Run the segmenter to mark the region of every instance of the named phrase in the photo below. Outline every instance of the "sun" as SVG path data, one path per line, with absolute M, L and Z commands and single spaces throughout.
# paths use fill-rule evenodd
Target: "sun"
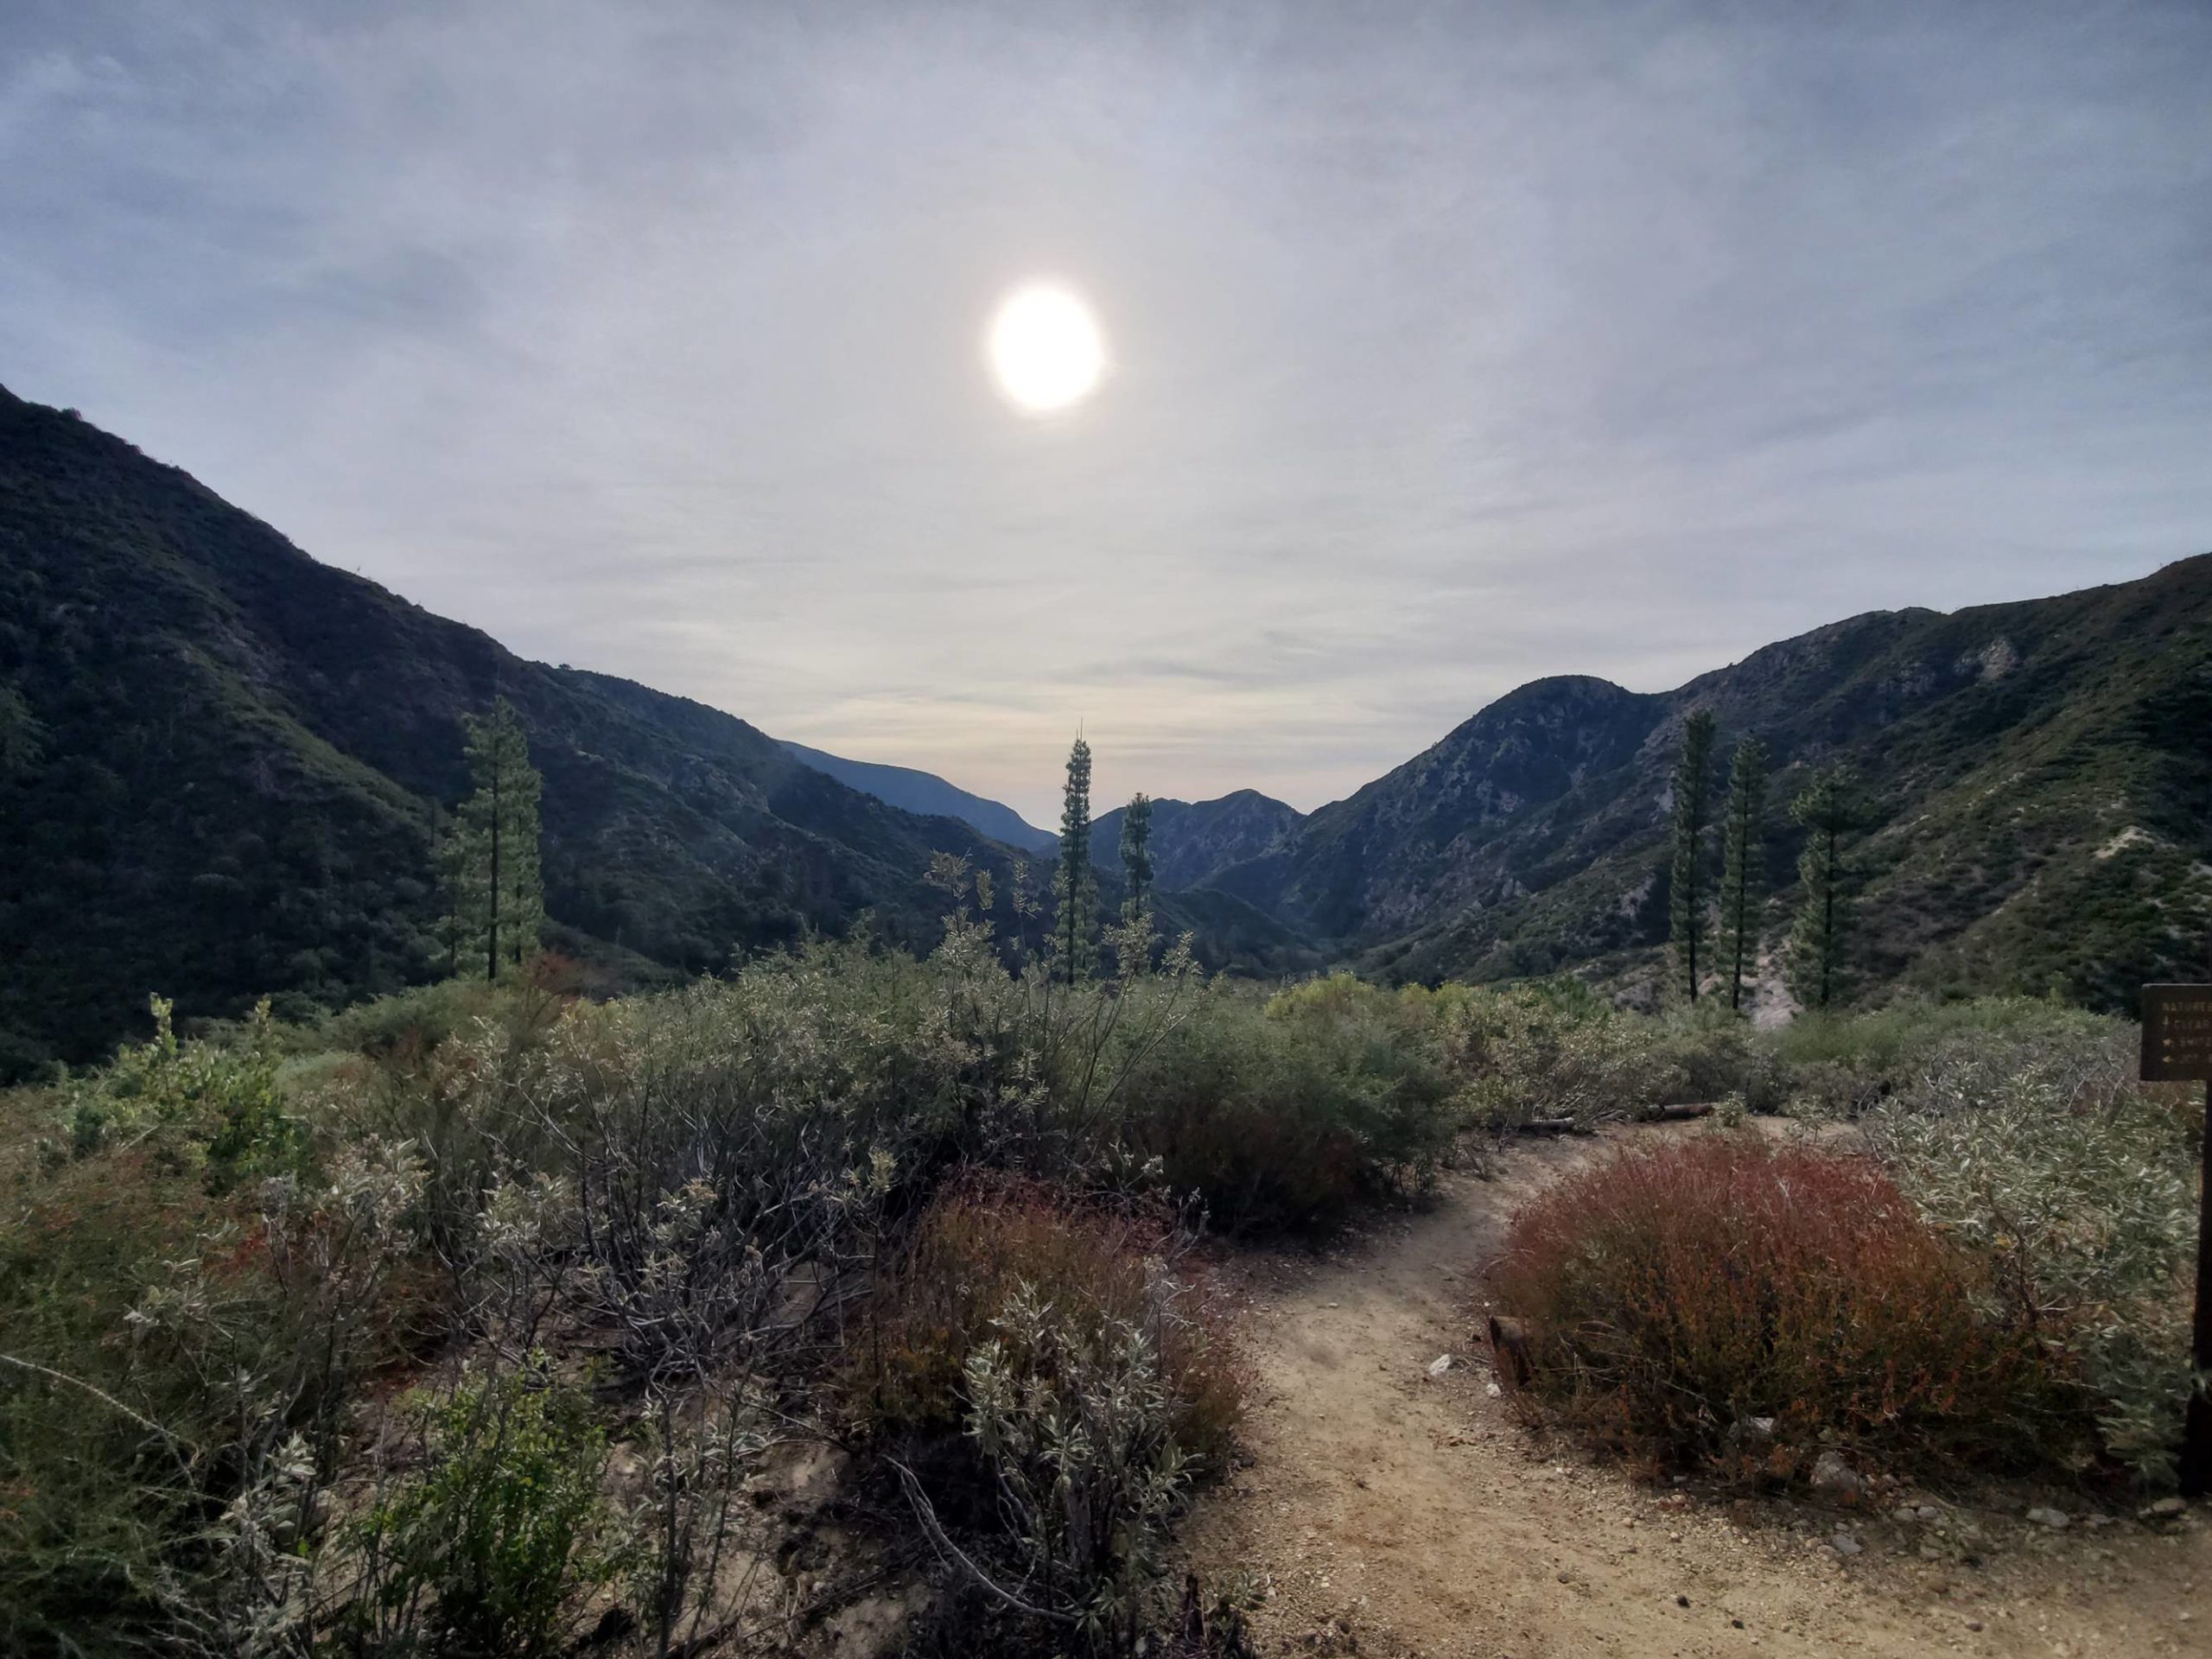
M 1107 365 L 1104 337 L 1091 308 L 1071 289 L 1053 283 L 1034 283 L 1014 290 L 999 305 L 987 332 L 986 354 L 1002 393 L 1018 408 L 1030 414 L 1044 414 L 1071 407 L 1095 391 Z

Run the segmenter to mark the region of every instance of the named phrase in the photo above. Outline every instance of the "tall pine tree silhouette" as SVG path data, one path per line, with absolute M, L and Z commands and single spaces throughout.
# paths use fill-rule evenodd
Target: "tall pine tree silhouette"
M 1673 858 L 1671 880 L 1670 936 L 1678 970 L 1690 1001 L 1695 1003 L 1705 963 L 1707 893 L 1703 881 L 1702 837 L 1710 804 L 1709 780 L 1717 722 L 1710 710 L 1700 709 L 1688 717 L 1673 780 Z
M 1741 1009 L 1745 982 L 1755 969 L 1764 904 L 1765 780 L 1765 751 L 1756 738 L 1746 738 L 1738 744 L 1731 766 L 1729 795 L 1724 818 L 1724 857 L 1720 893 L 1719 968 L 1727 979 L 1731 1009 Z
M 481 950 L 487 978 L 497 979 L 505 968 L 525 960 L 537 948 L 543 913 L 539 845 L 541 779 L 529 761 L 526 735 L 516 709 L 502 696 L 488 716 L 464 718 L 467 751 L 476 788 L 459 809 L 439 862 L 451 907 L 450 938 L 473 952 Z
M 1789 972 L 1793 993 L 1802 1006 L 1826 1010 L 1848 991 L 1847 958 L 1851 910 L 1842 838 L 1859 825 L 1861 816 L 1854 778 L 1840 767 L 1820 771 L 1791 804 L 1791 817 L 1808 833 L 1798 866 L 1803 896 L 1790 943 Z
M 1052 884 L 1056 901 L 1055 942 L 1061 976 L 1071 986 L 1090 977 L 1092 970 L 1093 938 L 1096 920 L 1097 891 L 1090 856 L 1091 819 L 1090 799 L 1091 755 L 1087 741 L 1078 735 L 1072 747 L 1067 764 L 1058 862 Z

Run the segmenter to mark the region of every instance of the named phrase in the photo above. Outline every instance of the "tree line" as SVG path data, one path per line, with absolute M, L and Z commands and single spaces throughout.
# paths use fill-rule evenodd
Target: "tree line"
M 1732 1009 L 1741 1009 L 1747 983 L 1756 977 L 1765 907 L 1767 753 L 1760 739 L 1746 734 L 1733 749 L 1720 824 L 1720 867 L 1717 888 L 1707 886 L 1712 861 L 1707 846 L 1718 721 L 1710 709 L 1698 709 L 1687 719 L 1672 779 L 1669 939 L 1675 985 L 1691 1004 L 1699 1001 L 1709 974 L 1718 980 Z M 1855 779 L 1846 766 L 1834 766 L 1815 770 L 1789 805 L 1789 817 L 1807 833 L 1798 867 L 1802 896 L 1783 954 L 1787 983 L 1801 1007 L 1826 1010 L 1847 995 L 1851 915 L 1847 838 L 1863 825 L 1864 811 Z

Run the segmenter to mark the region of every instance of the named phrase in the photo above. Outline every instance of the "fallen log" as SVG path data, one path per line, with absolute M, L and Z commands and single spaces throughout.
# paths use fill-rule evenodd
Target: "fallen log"
M 1709 1115 L 1714 1109 L 1712 1103 L 1699 1103 L 1662 1106 L 1651 1109 L 1643 1115 L 1643 1121 L 1657 1122 L 1695 1119 Z
M 1547 1118 L 1535 1118 L 1526 1121 L 1520 1126 L 1525 1132 L 1555 1135 L 1574 1133 L 1592 1133 L 1590 1129 L 1571 1116 Z

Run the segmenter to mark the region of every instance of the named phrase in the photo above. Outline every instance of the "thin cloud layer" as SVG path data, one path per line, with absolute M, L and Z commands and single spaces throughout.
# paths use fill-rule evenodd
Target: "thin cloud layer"
M 1350 791 L 1528 677 L 1587 671 L 1653 690 L 1856 609 L 1978 602 L 2130 577 L 2212 543 L 2212 13 L 2196 4 L 1810 8 L 1236 4 L 1189 9 L 554 3 L 382 7 L 16 5 L 0 34 L 0 382 L 78 408 L 279 525 L 308 549 L 540 657 L 637 677 L 823 748 L 935 770 L 1050 822 L 1058 763 L 1078 721 L 1097 748 L 1102 798 L 1260 787 L 1305 806 Z M 1008 410 L 982 366 L 980 331 L 1003 292 L 1040 275 L 1072 283 L 1098 308 L 1113 361 L 1097 397 L 1046 421 Z

